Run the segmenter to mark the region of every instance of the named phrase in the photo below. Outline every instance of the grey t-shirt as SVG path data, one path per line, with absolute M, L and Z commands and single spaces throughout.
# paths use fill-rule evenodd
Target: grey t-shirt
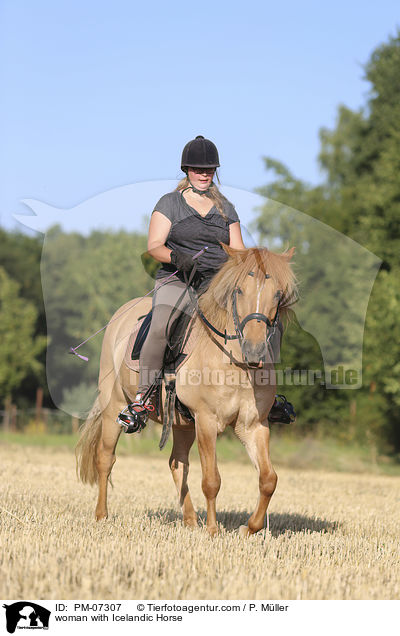
M 163 196 L 158 202 L 153 210 L 161 213 L 171 221 L 171 227 L 165 245 L 172 250 L 177 249 L 189 254 L 194 255 L 207 245 L 208 249 L 198 260 L 197 269 L 200 273 L 214 274 L 228 257 L 219 243 L 221 242 L 229 245 L 229 225 L 240 220 L 234 207 L 229 201 L 225 199 L 223 209 L 226 217 L 226 221 L 214 205 L 204 217 L 187 203 L 180 191 L 174 191 Z M 171 264 L 163 263 L 157 274 L 157 278 L 161 278 L 177 269 Z

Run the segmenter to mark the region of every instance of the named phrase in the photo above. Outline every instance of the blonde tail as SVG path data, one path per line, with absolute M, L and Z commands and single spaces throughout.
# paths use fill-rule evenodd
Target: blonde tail
M 85 422 L 80 429 L 80 437 L 75 450 L 76 460 L 76 470 L 78 478 L 84 483 L 89 483 L 91 486 L 98 482 L 98 473 L 96 465 L 96 452 L 101 437 L 102 427 L 102 420 L 99 399 L 98 396 Z

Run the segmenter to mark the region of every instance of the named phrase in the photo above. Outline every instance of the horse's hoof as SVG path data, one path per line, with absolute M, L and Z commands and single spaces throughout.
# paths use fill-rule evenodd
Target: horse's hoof
M 183 522 L 184 526 L 190 529 L 194 529 L 198 527 L 198 525 L 197 518 L 186 518 L 188 519 L 184 519 Z
M 95 517 L 96 521 L 105 521 L 108 517 L 108 513 L 97 513 L 96 511 Z
M 208 533 L 211 537 L 215 537 L 218 533 L 218 529 L 217 526 L 209 526 L 211 527 L 207 527 L 206 529 Z
M 246 538 L 247 537 L 251 534 L 247 525 L 241 525 L 238 530 L 239 536 Z

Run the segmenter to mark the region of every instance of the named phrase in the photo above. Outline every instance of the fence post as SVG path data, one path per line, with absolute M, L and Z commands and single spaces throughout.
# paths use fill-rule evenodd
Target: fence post
M 43 419 L 44 429 L 46 433 L 48 429 L 48 424 L 49 410 L 48 408 L 44 408 L 46 409 L 42 409 Z
M 38 387 L 36 393 L 36 407 L 35 416 L 36 424 L 38 425 L 41 420 L 42 411 L 43 397 L 43 389 L 40 387 Z
M 10 428 L 10 419 L 11 403 L 11 399 L 12 398 L 8 397 L 5 400 L 5 406 L 3 422 L 3 428 L 5 432 L 9 432 Z
M 11 432 L 15 433 L 17 429 L 17 408 L 15 404 L 11 404 L 11 408 L 10 411 L 11 415 L 11 419 L 10 428 Z

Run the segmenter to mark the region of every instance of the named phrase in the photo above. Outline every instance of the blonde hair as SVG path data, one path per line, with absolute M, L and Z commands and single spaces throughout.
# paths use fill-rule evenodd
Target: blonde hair
M 228 199 L 221 193 L 216 185 L 213 180 L 210 187 L 205 196 L 211 200 L 223 218 L 224 218 L 227 222 L 228 218 L 224 211 L 224 203 L 228 202 Z M 181 192 L 186 189 L 191 187 L 191 184 L 187 175 L 177 184 L 176 190 Z M 217 172 L 215 172 L 216 178 L 220 184 L 219 178 Z

